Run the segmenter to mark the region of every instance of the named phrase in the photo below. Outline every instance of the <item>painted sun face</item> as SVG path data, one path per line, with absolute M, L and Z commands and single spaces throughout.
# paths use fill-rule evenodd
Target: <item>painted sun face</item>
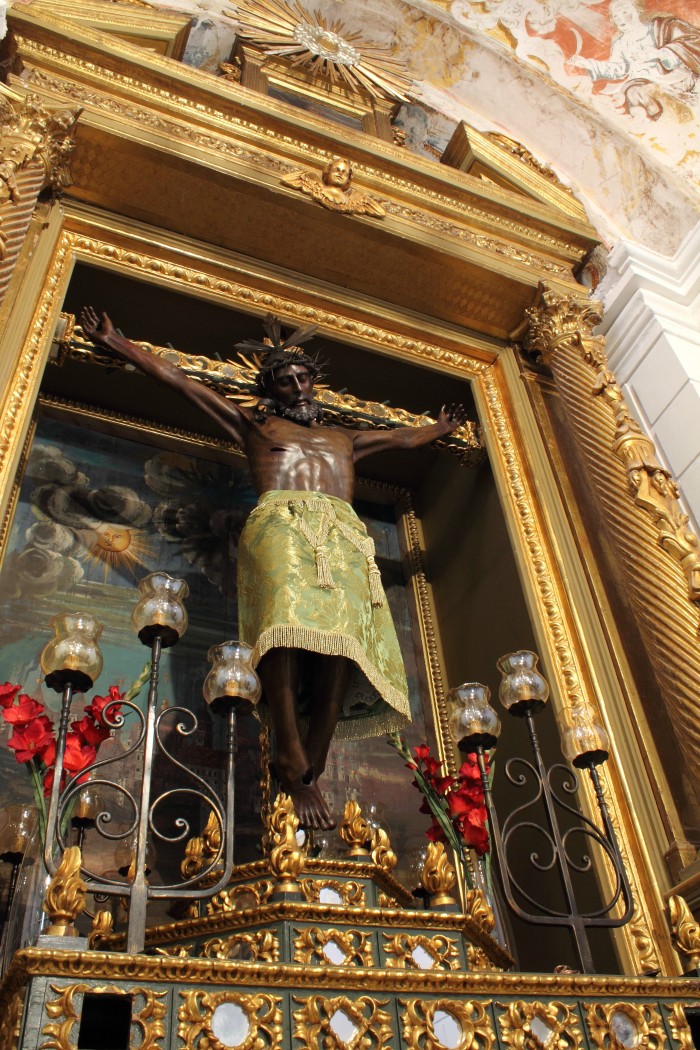
M 123 526 L 109 523 L 102 523 L 89 533 L 85 558 L 95 564 L 101 564 L 104 568 L 105 582 L 111 570 L 127 570 L 134 575 L 136 566 L 144 566 L 143 559 L 148 550 L 148 543 L 139 528 L 129 529 Z

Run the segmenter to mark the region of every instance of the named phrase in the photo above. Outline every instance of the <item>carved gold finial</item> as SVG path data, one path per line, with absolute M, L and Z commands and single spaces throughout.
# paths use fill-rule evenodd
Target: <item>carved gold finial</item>
M 76 936 L 76 930 L 73 924 L 85 906 L 86 884 L 80 876 L 81 860 L 81 852 L 80 847 L 74 846 L 66 849 L 59 865 L 49 884 L 43 905 L 43 909 L 52 921 L 46 932 L 51 936 Z
M 456 872 L 447 855 L 444 844 L 439 842 L 430 842 L 427 849 L 427 854 L 421 877 L 421 882 L 423 887 L 429 895 L 431 907 L 439 907 L 456 904 L 456 900 L 449 892 L 456 884 Z
M 694 918 L 686 901 L 682 896 L 675 894 L 668 898 L 668 911 L 672 938 L 675 949 L 682 959 L 687 959 L 691 970 L 700 969 L 700 924 Z
M 295 813 L 291 797 L 283 793 L 279 793 L 275 801 L 270 821 L 271 837 L 270 868 L 279 881 L 276 892 L 298 892 L 297 879 L 304 867 L 305 859 L 303 850 L 298 844 L 296 835 L 299 825 L 299 820 Z
M 399 861 L 391 846 L 390 840 L 387 832 L 380 828 L 376 828 L 373 836 L 371 856 L 375 864 L 385 872 L 390 873 Z
M 188 840 L 185 849 L 185 857 L 181 863 L 181 873 L 184 878 L 191 878 L 195 876 L 209 864 L 218 854 L 221 843 L 221 825 L 213 809 L 210 814 L 206 825 L 201 834 Z M 211 871 L 206 880 L 202 880 L 204 885 L 209 879 L 212 883 L 218 880 L 219 874 Z
M 466 897 L 465 914 L 480 925 L 485 931 L 490 933 L 493 929 L 495 925 L 495 919 L 493 911 L 488 903 L 482 889 L 468 889 Z
M 349 848 L 347 856 L 356 858 L 371 856 L 367 847 L 372 842 L 372 829 L 362 814 L 360 805 L 355 801 L 348 801 L 345 807 L 343 819 L 340 829 L 340 836 Z
M 321 173 L 303 170 L 293 171 L 283 177 L 282 183 L 300 191 L 327 209 L 349 214 L 366 214 L 381 218 L 385 216 L 386 212 L 376 199 L 370 195 L 353 189 L 351 185 L 353 173 L 351 162 L 344 157 L 334 157 L 328 163 Z
M 107 937 L 112 933 L 114 920 L 111 912 L 106 909 L 100 909 L 95 913 L 88 939 L 88 946 L 91 950 L 95 950 L 101 947 Z

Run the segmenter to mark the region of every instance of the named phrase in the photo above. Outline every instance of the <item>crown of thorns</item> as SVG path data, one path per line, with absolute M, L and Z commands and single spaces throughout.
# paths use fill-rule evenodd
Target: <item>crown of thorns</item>
M 267 384 L 272 378 L 277 370 L 292 365 L 301 365 L 306 367 L 312 375 L 315 384 L 319 385 L 317 381 L 323 378 L 321 370 L 325 363 L 318 354 L 307 354 L 299 345 L 311 339 L 318 329 L 318 324 L 298 328 L 283 340 L 281 319 L 269 313 L 262 324 L 268 337 L 263 341 L 245 340 L 234 345 L 240 356 L 247 366 L 256 371 L 256 381 L 259 392 L 263 394 L 267 392 Z M 251 355 L 249 359 L 244 355 Z

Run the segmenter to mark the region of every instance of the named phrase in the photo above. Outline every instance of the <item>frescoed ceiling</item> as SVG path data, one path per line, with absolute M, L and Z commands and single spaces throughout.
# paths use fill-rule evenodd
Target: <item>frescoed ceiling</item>
M 395 123 L 406 132 L 408 147 L 438 160 L 460 119 L 481 131 L 500 132 L 520 142 L 576 192 L 605 241 L 632 240 L 664 254 L 672 254 L 698 220 L 700 172 L 700 0 L 365 0 L 299 0 L 298 8 L 343 24 L 338 35 L 358 38 L 369 48 L 380 48 L 406 66 L 414 83 Z M 194 21 L 183 61 L 215 75 L 230 56 L 244 4 L 226 0 L 153 0 L 147 5 L 191 14 Z

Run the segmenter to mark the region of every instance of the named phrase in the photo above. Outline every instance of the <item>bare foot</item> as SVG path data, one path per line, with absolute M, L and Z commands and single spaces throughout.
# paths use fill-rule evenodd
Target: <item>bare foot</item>
M 301 827 L 316 830 L 331 830 L 337 826 L 330 813 L 313 774 L 314 770 L 310 769 L 300 777 L 296 778 L 279 777 L 281 789 L 290 795 Z

